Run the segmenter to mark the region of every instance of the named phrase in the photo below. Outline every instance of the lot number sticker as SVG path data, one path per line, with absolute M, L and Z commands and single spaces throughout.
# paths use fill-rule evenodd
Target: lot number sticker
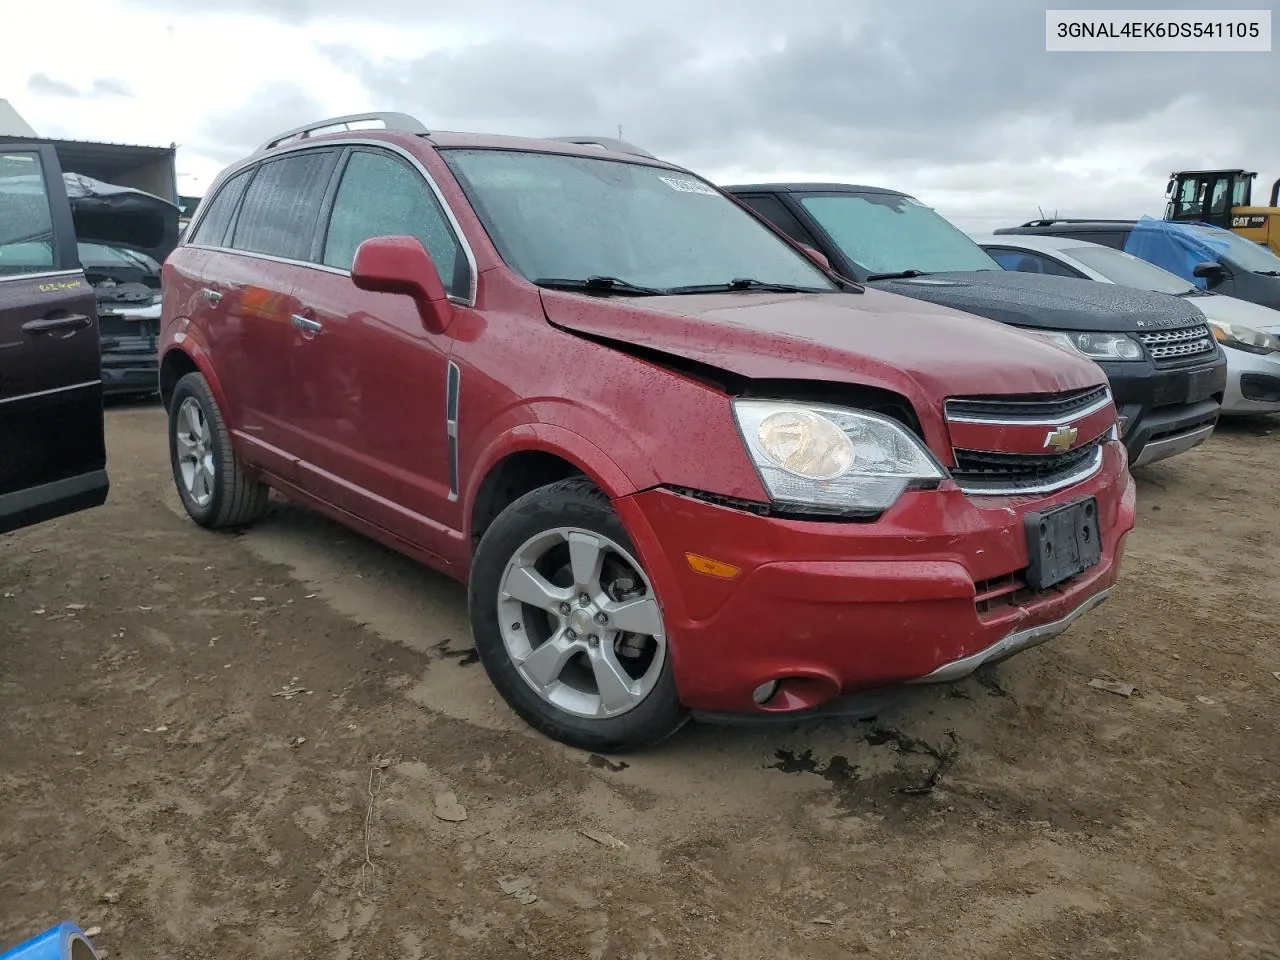
M 699 182 L 693 180 L 665 177 L 660 177 L 660 179 L 674 190 L 681 192 L 703 194 L 707 195 L 718 196 L 717 192 L 713 189 Z

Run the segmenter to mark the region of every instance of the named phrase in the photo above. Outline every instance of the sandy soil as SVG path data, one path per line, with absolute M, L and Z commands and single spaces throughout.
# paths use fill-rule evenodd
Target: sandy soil
M 1139 521 L 1116 596 L 1064 637 L 952 688 L 921 691 L 876 721 L 769 730 L 690 727 L 658 750 L 622 759 L 583 755 L 533 735 L 498 700 L 469 651 L 462 588 L 299 508 L 282 506 L 258 528 L 237 537 L 202 532 L 182 516 L 168 476 L 162 411 L 146 405 L 109 412 L 112 495 L 107 507 L 0 539 L 0 950 L 65 918 L 103 929 L 96 942 L 115 958 L 651 958 L 1183 958 L 1280 957 L 1280 721 L 1280 422 L 1226 426 L 1201 450 L 1142 472 Z M 1128 699 L 1087 686 L 1095 676 L 1136 685 Z M 467 819 L 439 819 L 437 796 L 452 792 Z

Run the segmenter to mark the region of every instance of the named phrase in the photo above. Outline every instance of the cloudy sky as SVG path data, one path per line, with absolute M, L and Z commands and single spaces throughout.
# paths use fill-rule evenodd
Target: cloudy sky
M 25 42 L 7 42 L 0 63 L 0 91 L 41 135 L 153 144 L 179 143 L 180 190 L 198 195 L 221 166 L 244 155 L 273 133 L 320 117 L 376 109 L 412 112 L 429 127 L 535 135 L 623 132 L 625 138 L 722 183 L 762 179 L 838 180 L 893 186 L 913 193 L 969 230 L 992 228 L 1047 212 L 1074 216 L 1160 214 L 1170 170 L 1224 165 L 1260 170 L 1256 199 L 1280 173 L 1280 53 L 1122 54 L 1045 53 L 1044 4 L 1029 0 L 790 0 L 648 0 L 642 3 L 601 0 L 370 0 L 221 0 L 199 13 L 185 0 L 57 0 L 42 23 L 39 4 L 26 5 Z M 1230 9 L 1271 3 L 1202 1 L 1182 6 Z M 1059 0 L 1053 8 L 1109 6 Z M 1128 0 L 1126 8 L 1171 6 Z

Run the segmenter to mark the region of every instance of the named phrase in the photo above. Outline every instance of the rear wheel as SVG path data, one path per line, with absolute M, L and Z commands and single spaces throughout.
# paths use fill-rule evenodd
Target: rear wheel
M 226 424 L 203 375 L 194 371 L 182 377 L 175 387 L 169 407 L 169 440 L 173 477 L 185 509 L 196 523 L 212 529 L 246 526 L 261 518 L 269 507 L 269 488 L 248 475 L 236 458 Z
M 554 739 L 583 749 L 622 752 L 658 743 L 679 729 L 689 716 L 678 700 L 661 609 L 652 586 L 621 523 L 605 497 L 588 481 L 577 477 L 546 486 L 515 501 L 491 524 L 477 550 L 470 582 L 470 615 L 477 651 L 492 682 L 511 707 L 532 726 Z

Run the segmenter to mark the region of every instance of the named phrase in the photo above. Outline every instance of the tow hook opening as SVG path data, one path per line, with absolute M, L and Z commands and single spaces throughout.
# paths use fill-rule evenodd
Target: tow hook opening
M 772 679 L 760 684 L 753 690 L 752 699 L 760 710 L 779 713 L 809 710 L 837 697 L 840 692 L 840 686 L 836 678 L 820 675 L 790 675 Z

